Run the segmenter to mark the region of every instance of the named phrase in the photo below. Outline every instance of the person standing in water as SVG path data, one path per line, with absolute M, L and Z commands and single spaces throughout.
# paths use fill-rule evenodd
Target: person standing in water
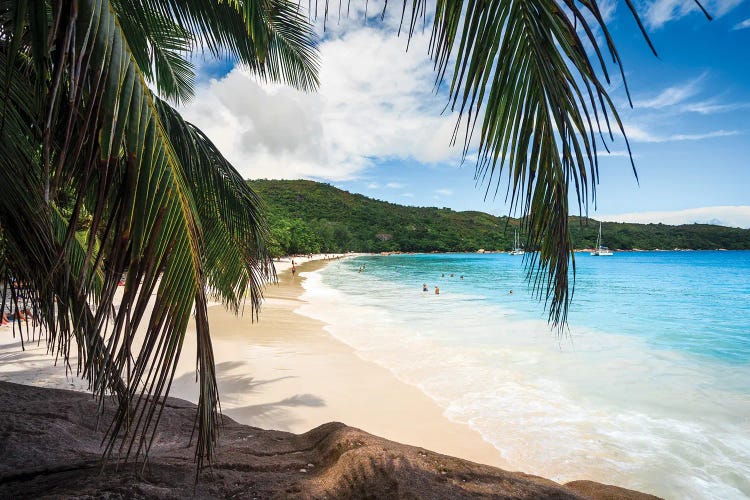
M 423 292 L 427 292 L 428 290 L 427 284 L 425 283 L 424 282 L 422 290 Z
M 440 294 L 440 291 L 438 286 L 435 286 L 435 294 L 438 295 Z

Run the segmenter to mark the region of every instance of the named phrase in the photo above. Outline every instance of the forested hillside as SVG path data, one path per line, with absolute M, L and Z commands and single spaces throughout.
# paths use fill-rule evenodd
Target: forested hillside
M 415 252 L 474 252 L 479 249 L 508 251 L 512 248 L 514 232 L 519 226 L 518 220 L 474 211 L 457 212 L 447 208 L 402 206 L 347 192 L 326 184 L 303 180 L 256 180 L 249 183 L 263 199 L 267 207 L 271 224 L 274 254 L 359 251 L 364 252 L 398 251 Z M 613 249 L 750 249 L 750 230 L 703 224 L 680 225 L 616 223 L 604 222 L 603 229 L 605 244 Z M 589 248 L 595 245 L 599 222 L 571 217 L 571 233 L 575 248 Z

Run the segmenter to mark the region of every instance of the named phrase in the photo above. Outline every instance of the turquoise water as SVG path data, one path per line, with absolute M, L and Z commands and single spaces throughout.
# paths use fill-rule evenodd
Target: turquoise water
M 565 481 L 588 478 L 654 493 L 670 498 L 747 498 L 750 492 L 750 252 L 633 252 L 600 258 L 578 253 L 575 294 L 566 334 L 560 338 L 546 325 L 546 313 L 527 285 L 522 257 L 503 254 L 367 256 L 339 261 L 308 277 L 306 298 L 310 303 L 299 311 L 327 322 L 330 333 L 355 348 L 362 357 L 383 365 L 403 380 L 419 387 L 443 407 L 448 418 L 469 424 L 498 449 L 503 466 Z M 422 293 L 422 283 L 429 285 L 430 293 Z M 431 290 L 439 285 L 439 297 Z
M 729 362 L 750 363 L 750 252 L 717 252 L 620 252 L 615 258 L 595 257 L 582 253 L 576 255 L 576 285 L 569 320 L 571 324 L 642 337 L 654 348 L 672 349 L 715 358 Z M 427 281 L 429 286 L 439 285 L 443 293 L 472 295 L 474 299 L 508 307 L 528 318 L 547 319 L 543 306 L 534 297 L 527 284 L 522 257 L 503 254 L 479 255 L 429 255 L 366 257 L 347 262 L 350 270 L 364 264 L 369 267 L 367 276 L 414 288 Z

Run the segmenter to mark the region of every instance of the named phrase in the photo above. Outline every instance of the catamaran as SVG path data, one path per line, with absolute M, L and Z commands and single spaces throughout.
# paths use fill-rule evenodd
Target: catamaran
M 607 247 L 602 245 L 602 233 L 601 231 L 602 225 L 600 221 L 599 233 L 598 234 L 595 250 L 590 253 L 590 255 L 595 256 L 612 256 L 613 252 Z
M 510 255 L 523 255 L 525 254 L 525 250 L 521 247 L 520 243 L 520 239 L 518 233 L 516 229 L 514 236 L 514 248 L 510 253 Z

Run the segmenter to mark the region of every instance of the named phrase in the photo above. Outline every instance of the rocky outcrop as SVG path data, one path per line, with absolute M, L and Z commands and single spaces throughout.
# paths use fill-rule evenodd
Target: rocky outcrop
M 104 419 L 97 427 L 97 405 L 90 395 L 84 393 L 34 387 L 0 382 L 0 498 L 378 498 L 467 498 L 472 497 L 581 499 L 645 499 L 654 497 L 629 490 L 587 481 L 577 481 L 564 486 L 542 478 L 482 465 L 385 440 L 339 423 L 328 423 L 301 435 L 244 426 L 225 417 L 218 449 L 211 468 L 201 473 L 196 483 L 193 449 L 188 442 L 193 427 L 195 404 L 169 398 L 147 463 L 100 463 Z

